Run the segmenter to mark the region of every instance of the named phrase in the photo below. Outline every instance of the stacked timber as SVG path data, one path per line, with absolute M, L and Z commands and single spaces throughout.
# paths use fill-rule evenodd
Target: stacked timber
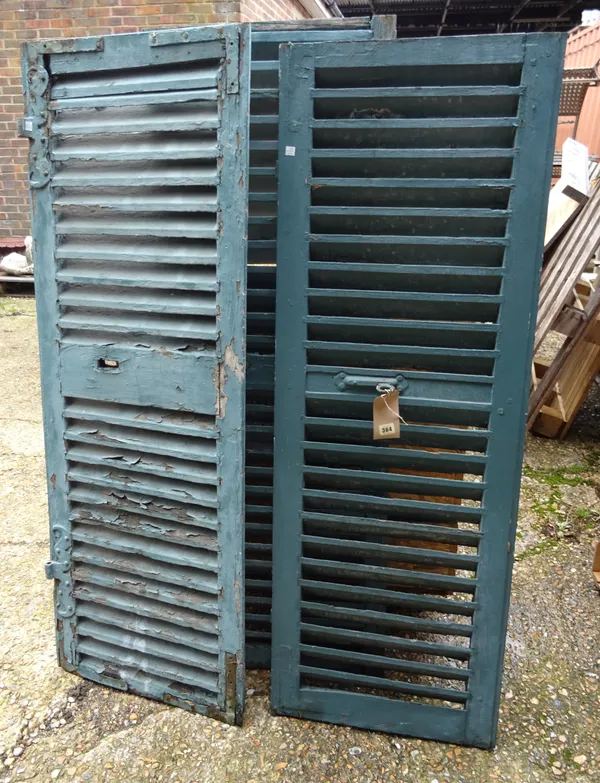
M 586 273 L 600 245 L 600 166 L 594 163 L 591 170 L 591 183 L 590 196 L 568 228 L 554 245 L 552 250 L 546 257 L 542 273 L 535 343 L 536 354 L 551 330 L 564 335 L 564 341 L 552 360 L 535 358 L 532 370 L 532 384 L 528 415 L 528 427 L 535 433 L 549 437 L 565 438 L 600 369 L 600 289 L 597 285 L 598 278 Z

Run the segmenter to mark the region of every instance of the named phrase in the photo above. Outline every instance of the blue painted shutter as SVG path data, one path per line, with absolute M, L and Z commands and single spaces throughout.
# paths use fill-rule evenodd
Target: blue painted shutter
M 246 452 L 246 654 L 248 666 L 266 668 L 270 666 L 271 640 L 272 530 L 273 429 L 275 300 L 277 209 L 277 179 L 279 100 L 279 45 L 288 42 L 313 42 L 333 40 L 368 40 L 395 34 L 395 17 L 375 17 L 371 20 L 315 20 L 293 23 L 260 23 L 251 25 L 252 65 L 250 140 L 248 286 L 248 361 Z
M 484 747 L 495 742 L 535 313 L 564 38 L 553 34 L 430 39 L 358 44 L 294 45 L 282 48 L 280 119 L 274 501 L 273 705 L 286 714 Z M 378 380 L 393 384 L 400 392 L 401 435 L 399 441 L 373 441 L 371 414 Z
M 233 721 L 240 719 L 243 702 L 243 485 L 245 358 L 248 52 L 247 27 L 219 26 L 26 45 L 24 52 L 24 84 L 28 100 L 23 132 L 31 137 L 30 175 L 52 546 L 48 575 L 55 579 L 58 654 L 61 665 L 90 679 Z

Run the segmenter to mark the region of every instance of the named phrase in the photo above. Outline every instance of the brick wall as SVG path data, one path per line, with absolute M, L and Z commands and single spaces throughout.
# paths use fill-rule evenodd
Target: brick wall
M 282 20 L 295 20 L 299 19 L 310 18 L 310 14 L 306 10 L 297 0 L 241 0 L 241 21 L 268 21 L 277 19 Z
M 20 44 L 26 40 L 132 32 L 166 26 L 182 26 L 220 22 L 255 21 L 302 18 L 309 15 L 296 0 L 172 0 L 0 0 L 0 237 L 23 236 L 29 234 L 29 207 L 27 187 L 27 163 L 28 141 L 17 137 L 17 121 L 24 114 L 20 69 Z

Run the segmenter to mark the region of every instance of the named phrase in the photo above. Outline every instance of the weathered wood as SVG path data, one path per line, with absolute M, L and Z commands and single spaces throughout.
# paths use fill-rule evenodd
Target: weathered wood
M 366 16 L 365 17 L 317 19 L 307 19 L 287 21 L 277 21 L 253 22 L 251 26 L 252 32 L 257 32 L 264 33 L 273 32 L 277 36 L 277 40 L 281 39 L 280 32 L 289 31 L 304 31 L 329 30 L 334 31 L 343 30 L 368 29 L 370 25 L 371 21 L 370 17 Z M 382 17 L 375 16 L 374 19 L 395 19 L 395 17 L 386 16 Z
M 551 257 L 544 266 L 541 279 L 534 349 L 536 353 L 543 340 L 559 316 L 573 289 L 590 260 L 600 244 L 600 166 L 596 165 L 592 174 L 592 187 L 589 201 L 584 205 L 575 221 L 555 248 Z
M 567 362 L 579 345 L 580 341 L 585 340 L 589 334 L 595 333 L 596 327 L 596 320 L 600 312 L 600 287 L 591 296 L 586 308 L 582 315 L 579 323 L 573 331 L 571 335 L 567 337 L 551 365 L 546 371 L 539 383 L 530 396 L 528 415 L 528 428 L 532 427 L 539 412 L 544 404 L 548 394 L 554 386 L 565 367 Z
M 395 39 L 397 35 L 397 19 L 396 15 L 374 15 L 372 19 L 373 39 Z
M 587 201 L 587 197 L 573 198 L 572 191 L 566 192 L 567 186 L 565 182 L 561 180 L 552 188 L 550 195 L 549 200 L 545 235 L 544 240 L 544 251 L 546 251 L 566 229 L 574 220 Z
M 244 513 L 245 325 L 250 74 L 248 25 L 225 25 L 158 32 L 160 46 L 155 46 L 151 33 L 105 36 L 100 49 L 91 42 L 25 45 L 23 63 L 28 115 L 21 128 L 31 139 L 29 163 L 51 537 L 51 558 L 45 573 L 54 580 L 58 657 L 62 667 L 100 683 L 160 700 L 233 723 L 241 723 L 244 698 Z M 178 104 L 187 77 L 186 97 L 210 98 L 197 106 L 215 132 L 210 143 L 181 143 L 181 133 L 188 123 L 172 123 L 169 92 Z M 188 199 L 197 182 L 184 178 L 169 182 L 164 167 L 185 158 L 192 173 L 208 172 L 207 195 Z M 69 159 L 69 148 L 78 159 L 79 177 L 55 181 L 61 152 Z M 153 179 L 154 197 L 131 185 L 139 175 L 141 153 L 145 177 Z M 103 121 L 97 123 L 90 105 L 102 106 Z M 209 210 L 196 220 L 188 220 L 189 209 Z M 61 101 L 55 112 L 48 109 L 51 99 Z M 196 625 L 208 638 L 189 632 Z M 157 107 L 156 94 L 167 102 Z
M 596 316 L 595 320 L 589 327 L 584 337 L 579 339 L 564 362 L 557 375 L 555 384 L 548 392 L 537 416 L 531 424 L 532 432 L 547 437 L 563 439 L 567 434 L 580 408 L 583 403 L 596 376 L 600 371 L 600 318 Z M 534 364 L 538 384 L 552 365 L 552 361 L 537 361 Z

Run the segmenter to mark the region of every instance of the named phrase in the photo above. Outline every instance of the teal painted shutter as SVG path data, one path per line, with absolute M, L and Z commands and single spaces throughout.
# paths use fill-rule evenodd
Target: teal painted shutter
M 248 667 L 269 668 L 271 648 L 272 516 L 274 361 L 276 243 L 277 221 L 277 180 L 279 97 L 279 45 L 288 42 L 313 42 L 333 40 L 369 40 L 395 34 L 395 17 L 375 17 L 371 20 L 315 20 L 293 23 L 257 23 L 251 25 L 252 63 L 249 200 L 248 296 L 248 365 L 246 449 L 246 654 Z
M 393 42 L 291 46 L 282 48 L 279 180 L 274 504 L 273 706 L 280 713 L 489 748 L 495 740 L 537 294 L 564 38 L 551 34 L 405 40 Z M 371 413 L 378 381 L 388 381 L 400 391 L 401 440 L 373 442 Z
M 247 26 L 220 26 L 31 44 L 24 48 L 24 84 L 28 104 L 22 131 L 31 137 L 30 175 L 52 546 L 48 575 L 55 579 L 58 655 L 62 666 L 103 684 L 140 693 L 233 722 L 242 718 L 244 675 L 243 640 L 243 483 L 245 362 L 248 52 Z

